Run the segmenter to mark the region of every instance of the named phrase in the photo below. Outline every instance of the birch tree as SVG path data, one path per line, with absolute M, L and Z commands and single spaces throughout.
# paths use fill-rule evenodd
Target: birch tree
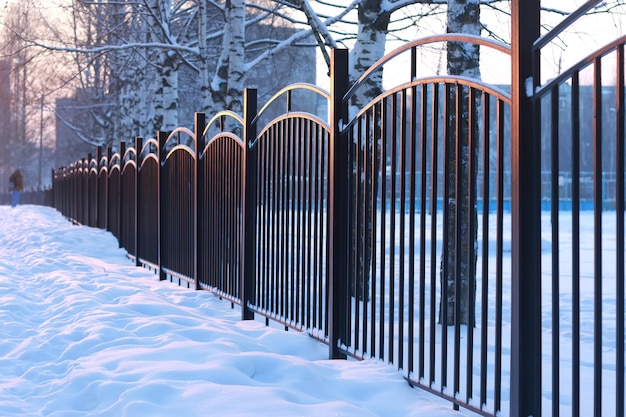
M 476 227 L 470 237 L 470 217 L 477 219 L 477 207 L 469 207 L 469 192 L 475 197 L 476 189 L 470 184 L 468 168 L 471 153 L 476 161 L 478 157 L 478 140 L 470 150 L 470 135 L 478 133 L 469 131 L 468 119 L 470 111 L 477 112 L 478 99 L 472 109 L 469 105 L 469 90 L 464 88 L 459 91 L 452 91 L 453 96 L 448 101 L 452 107 L 449 111 L 447 137 L 448 158 L 444 162 L 445 166 L 444 173 L 447 184 L 448 194 L 443 196 L 448 203 L 447 217 L 442 221 L 447 222 L 449 234 L 445 238 L 447 258 L 442 252 L 441 267 L 442 303 L 447 303 L 446 308 L 440 307 L 440 320 L 443 325 L 454 325 L 457 320 L 462 324 L 472 324 L 474 318 L 470 316 L 475 298 L 475 288 L 470 288 L 470 274 L 474 275 L 476 270 L 476 255 L 469 260 L 469 245 L 473 245 L 476 250 L 477 238 Z M 447 32 L 452 33 L 461 33 L 480 36 L 482 28 L 480 17 L 480 5 L 478 0 L 448 0 L 447 19 Z M 447 74 L 480 80 L 480 51 L 478 45 L 458 42 L 449 42 L 447 46 Z M 459 196 L 455 190 L 457 163 L 461 174 Z M 461 98 L 460 114 L 456 113 L 454 95 L 460 94 Z M 457 290 L 458 294 L 460 318 L 456 316 Z M 457 205 L 461 216 L 457 231 Z M 474 164 L 474 177 L 478 172 L 478 164 Z M 460 154 L 456 155 L 457 147 L 457 140 L 461 142 L 458 147 Z M 464 121 L 457 125 L 456 118 L 460 118 Z M 461 269 L 457 271 L 457 256 L 460 257 L 458 264 Z M 447 300 L 443 299 L 445 285 Z M 457 249 L 457 241 L 461 243 L 461 247 Z M 461 129 L 457 133 L 457 126 Z

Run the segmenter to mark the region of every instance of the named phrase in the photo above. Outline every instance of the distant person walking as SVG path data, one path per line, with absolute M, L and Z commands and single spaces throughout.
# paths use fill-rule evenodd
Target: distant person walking
M 9 190 L 12 195 L 12 202 L 11 206 L 16 207 L 19 203 L 20 193 L 23 189 L 23 178 L 21 173 L 19 169 L 16 169 L 9 178 Z

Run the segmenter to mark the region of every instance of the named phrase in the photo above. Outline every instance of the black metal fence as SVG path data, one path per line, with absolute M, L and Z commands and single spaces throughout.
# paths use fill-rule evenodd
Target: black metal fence
M 45 206 L 54 207 L 53 197 L 53 193 L 52 188 L 36 188 L 32 189 L 27 189 L 20 193 L 20 197 L 19 204 L 27 204 L 40 205 Z M 3 192 L 0 195 L 0 205 L 10 205 L 12 200 L 11 194 Z
M 410 383 L 484 416 L 509 412 L 513 415 L 624 415 L 624 38 L 619 39 L 529 95 L 525 70 L 537 75 L 538 65 L 525 66 L 524 54 L 534 55 L 554 32 L 543 38 L 514 35 L 514 47 L 472 36 L 446 35 L 409 43 L 379 61 L 353 85 L 348 84 L 348 51 L 333 50 L 330 94 L 312 85 L 293 85 L 279 92 L 262 108 L 257 107 L 256 90 L 246 90 L 242 116 L 225 110 L 206 122 L 204 114 L 196 114 L 193 131 L 181 128 L 146 141 L 136 138 L 133 147 L 121 142 L 118 153 L 102 152 L 54 172 L 54 205 L 75 222 L 110 230 L 137 263 L 155 269 L 159 276 L 198 289 L 210 290 L 240 306 L 244 320 L 259 315 L 303 331 L 329 345 L 329 357 L 378 358 L 399 368 Z M 416 78 L 417 50 L 427 44 L 467 41 L 511 56 L 515 72 L 511 94 L 476 80 L 447 76 Z M 602 86 L 601 65 L 615 65 L 615 120 L 607 121 L 580 113 L 579 74 L 586 67 L 594 68 L 594 109 L 600 110 Z M 348 106 L 367 78 L 399 56 L 409 54 L 409 79 L 356 110 Z M 581 217 L 580 124 L 594 122 L 593 225 L 587 227 Z M 558 164 L 559 146 L 572 147 L 569 207 L 558 206 L 563 183 Z M 328 104 L 328 119 L 297 110 L 301 94 L 322 97 Z M 551 175 L 542 177 L 538 141 L 551 141 Z M 266 108 L 285 102 L 285 114 L 260 126 Z M 567 108 L 558 107 L 559 88 L 572 87 L 572 105 Z M 613 172 L 612 206 L 607 206 L 602 178 Z M 608 170 L 600 150 L 607 145 L 615 148 L 615 161 Z M 514 19 L 525 20 L 538 4 L 523 11 L 514 5 Z M 533 123 L 539 111 L 550 113 L 550 126 Z M 563 116 L 571 119 L 569 132 L 559 130 Z M 581 389 L 593 385 L 593 396 L 581 396 Z M 542 217 L 542 198 L 551 211 Z M 533 133 L 521 140 L 524 128 Z M 583 241 L 590 228 L 592 241 Z
M 544 333 L 541 355 L 550 355 L 552 361 L 544 366 L 542 371 L 551 384 L 548 388 L 556 398 L 569 397 L 571 402 L 564 404 L 553 400 L 550 408 L 543 411 L 554 416 L 571 410 L 572 415 L 624 415 L 624 160 L 625 156 L 624 137 L 624 48 L 626 37 L 621 37 L 589 56 L 538 89 L 532 97 L 535 106 L 549 115 L 550 124 L 542 126 L 542 139 L 550 143 L 551 178 L 543 193 L 550 193 L 550 214 L 544 222 L 551 245 L 542 261 L 542 268 L 547 271 L 542 282 L 542 294 L 546 295 L 542 307 L 542 316 L 550 316 L 551 333 Z M 558 205 L 561 180 L 559 176 L 559 154 L 563 148 L 571 149 L 571 212 L 560 212 Z M 590 177 L 580 171 L 584 140 L 591 145 L 595 169 Z M 592 75 L 593 96 L 590 103 L 583 103 L 581 96 L 581 76 L 586 72 Z M 592 189 L 593 215 L 580 216 L 583 189 Z M 537 41 L 536 49 L 539 53 L 560 31 L 552 31 Z M 561 89 L 571 89 L 571 101 L 565 105 L 559 100 Z M 582 138 L 580 132 L 583 125 L 593 125 L 592 138 Z M 608 81 L 603 78 L 603 68 L 611 68 L 615 78 Z M 607 117 L 602 110 L 607 98 L 614 111 Z M 606 146 L 613 151 L 611 160 L 603 159 L 603 150 Z M 590 374 L 585 376 L 586 363 L 593 363 Z M 606 203 L 606 194 L 611 194 L 614 205 Z M 584 108 L 593 109 L 593 113 L 583 112 Z M 614 180 L 607 184 L 607 175 Z M 592 339 L 594 345 L 584 344 Z M 590 320 L 594 326 L 585 326 Z M 566 129 L 560 123 L 566 121 Z

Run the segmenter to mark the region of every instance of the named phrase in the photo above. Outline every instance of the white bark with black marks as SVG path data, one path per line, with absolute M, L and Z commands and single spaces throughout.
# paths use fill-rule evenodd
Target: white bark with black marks
M 476 162 L 478 148 L 470 149 L 470 135 L 477 135 L 477 132 L 470 132 L 468 121 L 470 111 L 477 111 L 478 102 L 473 110 L 469 108 L 469 92 L 467 88 L 461 88 L 461 114 L 456 114 L 455 97 L 458 91 L 452 87 L 450 100 L 451 106 L 449 110 L 447 136 L 448 160 L 444 162 L 444 173 L 448 188 L 448 195 L 444 197 L 448 202 L 447 218 L 443 219 L 449 232 L 444 238 L 447 251 L 447 257 L 442 253 L 440 276 L 442 288 L 439 320 L 444 325 L 453 325 L 457 323 L 471 325 L 475 322 L 470 306 L 475 303 L 475 284 L 470 286 L 470 274 L 475 275 L 476 267 L 475 249 L 473 259 L 469 259 L 470 245 L 476 249 L 476 229 L 470 237 L 470 215 L 476 220 L 477 212 L 475 206 L 469 211 L 469 192 L 476 193 L 475 184 L 469 183 L 469 157 L 471 152 Z M 480 35 L 482 27 L 480 21 L 480 5 L 478 0 L 448 0 L 447 32 Z M 447 50 L 447 69 L 449 75 L 480 79 L 480 51 L 478 45 L 458 42 L 449 42 Z M 461 174 L 459 196 L 456 195 L 456 174 L 457 163 Z M 459 204 L 461 216 L 457 230 L 456 211 Z M 459 317 L 456 310 L 457 290 L 459 290 Z M 457 117 L 461 117 L 460 129 L 457 133 Z M 457 233 L 460 234 L 460 248 L 457 248 Z M 458 139 L 461 154 L 456 156 Z M 459 259 L 459 271 L 457 271 L 457 255 Z M 475 175 L 478 165 L 474 164 Z

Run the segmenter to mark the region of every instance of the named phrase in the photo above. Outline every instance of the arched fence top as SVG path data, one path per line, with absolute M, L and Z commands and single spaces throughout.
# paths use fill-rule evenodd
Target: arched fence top
M 158 157 L 155 153 L 150 153 L 146 155 L 145 155 L 138 164 L 138 166 L 142 167 L 150 160 L 154 160 L 157 165 L 161 164 L 160 163 Z
M 95 158 L 90 157 L 88 161 L 87 162 L 86 167 L 88 172 L 92 172 L 93 170 L 97 175 L 99 167 L 99 163 L 97 159 Z
M 433 76 L 418 79 L 398 86 L 390 90 L 386 91 L 377 97 L 371 100 L 369 104 L 361 109 L 358 113 L 349 119 L 350 120 L 342 129 L 347 130 L 365 113 L 374 105 L 387 97 L 407 89 L 424 85 L 460 85 L 483 92 L 509 105 L 511 104 L 511 98 L 509 93 L 497 87 L 476 79 L 460 76 Z
M 324 129 L 328 131 L 331 129 L 327 122 L 317 116 L 304 112 L 293 112 L 291 113 L 282 115 L 276 118 L 266 125 L 263 129 L 258 135 L 256 139 L 250 146 L 252 147 L 257 146 L 259 139 L 264 136 L 265 133 L 281 121 L 297 119 L 304 120 L 315 123 Z M 295 140 L 290 134 L 288 138 Z
M 130 147 L 126 148 L 125 152 L 122 158 L 123 165 L 134 160 L 136 160 L 137 156 L 137 150 L 133 147 Z
M 215 143 L 220 140 L 225 139 L 231 140 L 243 149 L 245 145 L 243 140 L 235 134 L 231 132 L 220 132 L 209 139 L 201 153 L 205 155 L 209 148 L 209 147 L 214 146 Z
M 176 149 L 184 149 L 192 155 L 194 154 L 193 149 L 181 140 L 181 135 L 188 137 L 193 144 L 196 139 L 196 134 L 187 128 L 183 127 L 178 127 L 169 133 L 163 144 L 162 150 L 172 149 L 168 151 L 166 159 Z
M 98 170 L 101 171 L 108 171 L 109 163 L 109 162 L 108 158 L 106 154 L 102 154 L 104 155 L 101 155 L 99 161 L 97 161 L 98 163 Z
M 159 146 L 158 141 L 154 138 L 150 138 L 143 143 L 142 147 L 137 156 L 137 159 L 140 160 L 142 159 L 141 156 L 144 155 L 144 158 L 152 154 L 158 150 Z
M 475 35 L 454 33 L 428 36 L 408 43 L 394 50 L 377 61 L 365 72 L 359 78 L 348 90 L 344 98 L 344 102 L 347 102 L 368 79 L 385 64 L 408 51 L 412 54 L 411 62 L 412 70 L 411 78 L 415 78 L 416 58 L 416 54 L 417 48 L 423 46 L 435 43 L 452 42 L 460 42 L 478 44 L 476 45 L 485 46 L 510 56 L 511 52 L 510 46 L 502 42 Z
M 225 122 L 227 118 L 233 119 L 237 122 L 242 126 L 246 123 L 241 116 L 234 112 L 229 110 L 225 110 L 217 113 L 207 122 L 205 127 L 202 133 L 202 137 L 208 134 L 210 128 L 219 121 L 219 125 L 218 129 L 220 132 L 224 132 L 226 124 Z
M 254 125 L 266 110 L 282 96 L 287 94 L 287 107 L 286 112 L 288 113 L 292 112 L 292 104 L 291 95 L 294 91 L 301 90 L 307 90 L 317 94 L 329 101 L 330 99 L 330 93 L 327 91 L 315 85 L 307 83 L 294 83 L 280 90 L 271 97 L 258 112 L 252 122 Z
M 166 161 L 175 153 L 180 151 L 189 154 L 192 158 L 196 156 L 194 156 L 194 152 L 190 147 L 185 144 L 176 144 L 176 145 L 167 151 L 167 153 L 163 159 L 162 164 Z
M 121 167 L 122 163 L 122 159 L 120 154 L 117 152 L 116 152 L 112 154 L 109 162 L 109 166 L 111 169 L 117 166 L 120 167 Z
M 534 93 L 534 99 L 539 99 L 546 95 L 550 90 L 556 86 L 561 84 L 568 79 L 572 77 L 575 73 L 579 72 L 589 65 L 593 64 L 594 61 L 618 50 L 622 46 L 626 45 L 626 35 L 625 35 L 611 42 L 590 55 L 586 57 L 568 69 L 538 88 Z

